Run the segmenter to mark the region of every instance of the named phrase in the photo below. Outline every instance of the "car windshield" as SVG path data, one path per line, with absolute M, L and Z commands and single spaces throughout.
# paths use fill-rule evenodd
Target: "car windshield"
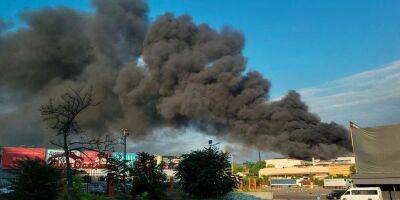
M 352 190 L 352 195 L 374 195 L 378 194 L 377 190 Z

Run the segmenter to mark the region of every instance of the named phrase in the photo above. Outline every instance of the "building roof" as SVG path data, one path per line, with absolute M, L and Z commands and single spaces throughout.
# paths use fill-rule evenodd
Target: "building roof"
M 356 185 L 396 185 L 400 184 L 400 173 L 370 173 L 366 174 L 356 174 L 352 176 L 353 182 Z

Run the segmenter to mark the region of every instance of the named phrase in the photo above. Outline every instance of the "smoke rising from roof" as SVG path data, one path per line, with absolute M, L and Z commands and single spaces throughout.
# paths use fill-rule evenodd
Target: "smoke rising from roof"
M 79 119 L 83 126 L 94 133 L 101 134 L 115 131 L 122 127 L 128 128 L 134 132 L 133 137 L 139 139 L 144 138 L 157 128 L 178 128 L 193 126 L 207 134 L 223 137 L 231 141 L 243 143 L 250 147 L 302 158 L 314 156 L 328 158 L 347 153 L 350 145 L 346 130 L 335 123 L 322 123 L 316 115 L 309 113 L 306 105 L 302 102 L 298 93 L 291 91 L 279 101 L 272 102 L 268 101 L 270 82 L 257 72 L 245 72 L 246 59 L 242 54 L 245 42 L 243 34 L 226 26 L 217 32 L 206 24 L 194 25 L 190 16 L 184 15 L 177 17 L 168 13 L 159 17 L 151 25 L 147 18 L 148 5 L 140 0 L 96 0 L 91 3 L 96 11 L 92 14 L 79 12 L 68 8 L 49 8 L 31 12 L 25 12 L 21 16 L 28 26 L 13 32 L 5 33 L 0 36 L 0 109 L 9 110 L 0 114 L 0 123 L 3 128 L 0 133 L 3 145 L 17 145 L 27 141 L 36 144 L 44 144 L 49 134 L 42 123 L 38 110 L 39 106 L 47 101 L 49 97 L 57 96 L 69 87 L 92 86 L 100 104 L 86 111 Z M 144 60 L 144 64 L 137 64 L 140 57 Z

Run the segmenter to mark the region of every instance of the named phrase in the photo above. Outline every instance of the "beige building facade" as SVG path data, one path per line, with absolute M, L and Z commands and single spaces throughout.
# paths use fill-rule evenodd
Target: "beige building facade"
M 286 178 L 301 177 L 305 176 L 309 177 L 311 176 L 315 178 L 322 179 L 328 177 L 329 175 L 336 176 L 340 175 L 347 176 L 350 174 L 350 169 L 351 165 L 331 165 L 323 166 L 318 165 L 314 166 L 310 165 L 311 166 L 297 166 L 281 168 L 264 168 L 259 171 L 259 176 L 268 176 L 274 178 Z

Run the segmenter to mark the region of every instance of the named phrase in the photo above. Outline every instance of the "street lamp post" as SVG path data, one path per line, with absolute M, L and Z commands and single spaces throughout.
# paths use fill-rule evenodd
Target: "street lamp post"
M 208 142 L 209 144 L 209 148 L 211 148 L 215 146 L 220 144 L 220 142 L 214 143 L 213 145 L 213 140 L 209 140 Z

